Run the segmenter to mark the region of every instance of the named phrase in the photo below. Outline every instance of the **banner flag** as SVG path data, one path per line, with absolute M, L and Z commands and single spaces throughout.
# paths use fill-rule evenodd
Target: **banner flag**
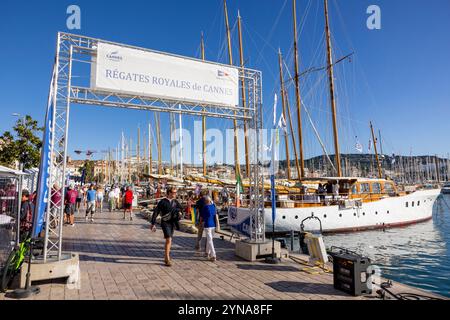
M 41 156 L 37 188 L 36 204 L 33 216 L 33 222 L 32 237 L 36 238 L 39 234 L 42 231 L 48 203 L 50 178 L 51 147 L 53 134 L 53 115 L 54 111 L 53 100 L 53 88 L 55 71 L 54 69 L 50 89 L 46 114 L 45 121 L 45 127 L 43 137 L 43 143 L 41 151 Z

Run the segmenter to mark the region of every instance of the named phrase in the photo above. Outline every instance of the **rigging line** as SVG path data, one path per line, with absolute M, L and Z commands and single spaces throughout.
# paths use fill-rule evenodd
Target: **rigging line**
M 326 75 L 323 75 L 313 86 L 309 91 L 304 94 L 304 99 L 308 98 L 320 83 L 322 81 L 323 81 Z M 340 113 L 337 113 L 337 116 L 341 119 L 346 119 L 362 124 L 366 125 L 366 122 L 358 120 L 354 118 L 348 117 L 345 116 Z M 313 109 L 329 114 L 331 114 L 332 113 L 328 110 L 315 107 L 310 107 Z
M 204 39 L 205 43 L 206 43 L 209 38 L 209 35 L 216 25 L 217 21 L 219 16 L 222 11 L 222 4 L 218 1 L 216 5 L 215 16 L 212 23 L 209 28 L 208 33 L 207 31 L 206 36 Z
M 336 11 L 338 15 L 339 19 L 340 22 L 344 31 L 343 33 L 351 48 L 354 50 L 354 46 L 352 41 L 349 35 L 350 34 L 347 29 L 344 19 L 338 4 L 337 1 L 333 1 L 333 5 L 336 7 Z M 376 101 L 375 97 L 367 79 L 367 77 L 363 68 L 358 59 L 356 59 L 357 61 L 356 62 L 360 68 L 362 77 L 364 78 L 364 83 L 366 86 L 374 107 L 378 109 L 378 104 Z
M 353 50 L 354 50 L 354 46 L 352 41 L 347 30 L 341 11 L 337 2 L 333 2 L 334 7 L 335 6 L 338 17 L 343 30 L 344 30 L 344 35 L 348 43 L 352 49 Z M 365 79 L 364 80 L 372 100 L 373 105 L 376 106 L 377 104 L 374 98 L 374 96 L 370 89 L 370 87 L 366 78 L 365 77 L 364 69 L 362 69 L 361 73 Z M 359 60 L 357 59 L 356 63 L 355 65 L 354 63 L 354 68 L 357 63 L 359 66 Z M 353 73 L 356 74 L 356 73 L 357 72 Z
M 257 35 L 264 43 L 263 47 L 262 49 L 258 49 L 258 47 L 256 47 L 259 51 L 258 56 L 258 60 L 254 63 L 257 65 L 264 56 L 263 57 L 262 53 L 265 48 L 265 47 L 269 47 L 273 52 L 278 54 L 278 49 L 274 48 L 272 44 L 268 42 L 269 41 L 255 30 L 257 29 L 253 29 L 250 25 L 245 25 L 246 32 L 249 33 L 251 31 Z
M 272 82 L 275 82 L 278 77 L 278 75 L 275 75 L 272 70 L 273 69 L 272 65 L 269 64 L 266 59 L 262 56 L 262 60 L 268 69 L 269 72 L 271 77 Z M 257 49 L 258 47 L 258 46 L 255 40 L 251 34 L 248 27 L 246 26 L 247 27 L 243 28 L 244 32 L 246 33 L 253 44 Z M 276 51 L 277 53 L 279 52 L 277 51 Z
M 224 13 L 222 8 L 221 5 L 219 9 L 218 7 L 218 12 L 220 12 L 220 21 L 222 21 L 223 22 L 219 22 L 219 29 L 218 33 L 219 37 L 218 38 L 219 42 L 218 43 L 218 49 L 216 61 L 222 61 L 221 57 L 223 54 L 224 49 L 225 51 L 226 44 L 225 40 L 222 39 L 226 38 L 224 35 L 226 32 L 225 27 L 223 23 L 224 19 Z
M 325 75 L 321 75 L 323 76 L 317 80 L 315 85 L 313 85 L 311 89 L 306 94 L 302 100 L 302 105 L 307 114 L 310 123 L 319 142 L 321 146 L 323 151 L 331 165 L 334 170 L 336 171 L 336 169 L 330 158 L 325 146 L 320 136 L 320 135 L 315 126 L 309 111 L 304 101 L 315 89 L 319 83 L 321 83 L 325 77 Z
M 272 38 L 276 28 L 278 25 L 285 8 L 288 0 L 285 0 L 274 22 L 267 38 L 267 40 L 264 45 L 261 49 L 256 61 L 256 66 L 259 63 L 262 56 L 262 52 L 264 51 L 266 46 L 270 41 Z
M 299 74 L 299 77 L 301 77 L 313 72 L 315 72 L 327 70 L 331 67 L 336 65 L 346 59 L 353 55 L 353 53 L 350 54 L 338 60 L 331 65 L 330 66 L 320 67 L 312 67 Z M 288 81 L 292 81 L 295 79 L 293 78 L 289 78 Z
M 324 46 L 323 42 L 325 35 L 325 30 L 322 34 L 321 39 L 316 48 L 315 51 L 310 67 L 314 64 L 314 62 L 319 56 L 319 52 L 320 48 Z M 294 78 L 291 73 L 289 68 L 286 63 L 286 59 L 283 59 L 283 63 L 287 72 L 289 77 L 288 80 L 286 80 L 287 83 L 292 84 L 292 81 L 290 81 Z M 287 57 L 288 59 L 292 58 L 292 56 L 291 57 Z
M 297 26 L 296 25 L 298 32 L 298 39 L 296 40 L 300 39 L 303 33 L 304 27 L 305 27 L 307 18 L 309 14 L 312 2 L 312 0 L 309 0 L 305 10 L 303 13 L 303 14 L 298 21 Z M 292 57 L 294 53 L 294 44 L 292 43 L 286 55 L 286 57 Z
M 303 107 L 306 112 L 307 116 L 315 134 L 318 140 L 327 159 L 331 165 L 335 172 L 337 172 L 337 171 L 333 163 L 330 158 L 326 148 L 321 138 L 319 133 L 316 128 L 314 124 L 308 109 L 303 100 L 302 105 Z

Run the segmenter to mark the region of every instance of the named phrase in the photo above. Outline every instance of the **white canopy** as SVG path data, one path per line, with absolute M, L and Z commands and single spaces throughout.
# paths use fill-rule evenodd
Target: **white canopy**
M 0 177 L 7 177 L 16 176 L 25 175 L 25 173 L 21 171 L 12 169 L 7 167 L 3 166 L 0 165 Z

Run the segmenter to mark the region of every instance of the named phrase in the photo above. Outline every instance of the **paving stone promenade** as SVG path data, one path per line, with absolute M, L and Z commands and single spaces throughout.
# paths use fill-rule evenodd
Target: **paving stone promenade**
M 97 214 L 94 223 L 86 222 L 82 216 L 77 215 L 75 227 L 64 227 L 64 250 L 80 253 L 81 285 L 79 289 L 70 288 L 62 281 L 37 282 L 41 289 L 41 293 L 31 299 L 44 300 L 61 300 L 86 299 L 91 300 L 122 299 L 181 299 L 185 300 L 224 299 L 242 299 L 246 300 L 259 299 L 365 299 L 351 297 L 332 288 L 332 274 L 311 275 L 300 270 L 302 266 L 286 258 L 281 265 L 270 265 L 262 263 L 252 263 L 242 260 L 234 255 L 234 245 L 227 240 L 215 239 L 218 261 L 210 262 L 196 253 L 194 249 L 195 235 L 180 232 L 176 232 L 172 250 L 173 267 L 165 267 L 163 261 L 163 246 L 164 240 L 160 229 L 154 233 L 149 231 L 149 223 L 138 214 L 133 221 L 123 220 L 122 213 L 107 213 Z M 0 300 L 6 299 L 4 294 L 0 294 Z

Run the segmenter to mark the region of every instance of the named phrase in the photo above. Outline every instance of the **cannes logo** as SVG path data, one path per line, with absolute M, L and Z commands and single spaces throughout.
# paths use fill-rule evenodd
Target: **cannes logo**
M 122 56 L 120 56 L 118 51 L 113 51 L 115 52 L 112 52 L 106 55 L 107 58 L 113 61 L 119 62 L 123 60 Z
M 218 71 L 218 77 L 229 77 L 230 75 L 229 73 L 219 70 Z

